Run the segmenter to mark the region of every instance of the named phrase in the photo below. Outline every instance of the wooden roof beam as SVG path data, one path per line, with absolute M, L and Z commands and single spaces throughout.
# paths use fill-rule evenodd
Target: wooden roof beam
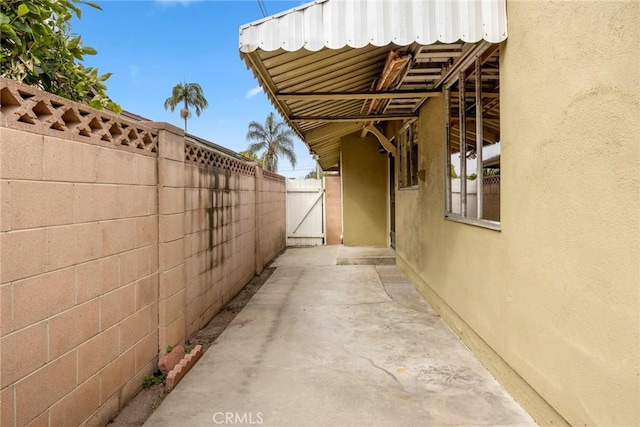
M 280 93 L 276 95 L 276 99 L 284 101 L 298 101 L 303 100 L 307 101 L 316 100 L 353 100 L 376 99 L 397 99 L 420 98 L 424 98 L 441 96 L 441 91 L 404 91 L 384 92 L 314 92 L 286 93 Z
M 374 114 L 350 116 L 294 116 L 289 119 L 293 123 L 306 121 L 313 122 L 359 122 L 374 121 L 397 120 L 404 120 L 418 117 L 418 113 L 413 113 L 409 114 Z

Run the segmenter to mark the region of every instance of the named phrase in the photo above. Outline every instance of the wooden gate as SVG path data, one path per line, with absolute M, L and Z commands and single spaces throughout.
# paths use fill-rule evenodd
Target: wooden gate
M 286 183 L 287 199 L 287 246 L 316 246 L 325 244 L 325 226 L 324 221 L 325 209 L 324 190 L 321 179 L 287 179 Z

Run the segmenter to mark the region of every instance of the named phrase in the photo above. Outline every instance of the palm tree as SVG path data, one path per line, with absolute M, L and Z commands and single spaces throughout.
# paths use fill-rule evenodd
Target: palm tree
M 280 155 L 286 157 L 294 168 L 296 163 L 296 157 L 294 152 L 293 131 L 287 128 L 285 122 L 279 122 L 275 120 L 275 116 L 272 111 L 267 117 L 264 125 L 254 121 L 249 123 L 246 139 L 254 142 L 250 144 L 248 150 L 256 155 L 260 152 L 262 152 L 261 156 L 264 169 L 275 172 L 278 170 L 278 159 Z
M 182 104 L 185 106 L 180 110 L 180 114 L 185 122 L 184 128 L 186 134 L 187 131 L 187 119 L 192 116 L 189 107 L 191 106 L 195 107 L 196 116 L 200 116 L 202 110 L 208 106 L 208 103 L 203 94 L 201 86 L 197 83 L 179 83 L 173 87 L 172 94 L 164 103 L 164 108 L 169 109 L 173 112 L 178 105 Z

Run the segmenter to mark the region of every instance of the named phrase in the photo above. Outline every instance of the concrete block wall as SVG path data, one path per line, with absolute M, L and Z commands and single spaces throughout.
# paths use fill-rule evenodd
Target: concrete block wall
M 258 239 L 259 245 L 259 257 L 257 261 L 261 268 L 280 252 L 284 249 L 286 242 L 286 196 L 285 179 L 281 176 L 268 171 L 262 171 L 258 193 L 258 223 L 259 235 Z
M 141 387 L 144 375 L 151 373 L 167 345 L 181 344 L 203 325 L 285 246 L 284 179 L 274 174 L 263 180 L 260 168 L 202 147 L 192 147 L 180 129 L 163 123 L 133 122 L 0 78 L 1 111 L 0 121 L 0 426 L 47 425 L 104 426 Z
M 249 170 L 239 173 L 217 167 L 210 167 L 194 162 L 185 166 L 185 215 L 187 219 L 185 223 L 185 269 L 186 273 L 185 308 L 187 335 L 191 335 L 203 327 L 255 274 L 255 177 L 253 171 Z
M 155 152 L 143 143 L 135 146 L 135 139 L 154 141 L 156 134 L 152 129 L 124 122 L 111 115 L 94 111 L 29 88 L 13 85 L 3 80 L 0 89 L 2 96 L 2 121 L 0 128 L 0 294 L 1 326 L 0 351 L 1 425 L 104 425 L 142 385 L 142 377 L 153 370 L 158 354 L 158 284 L 157 173 Z

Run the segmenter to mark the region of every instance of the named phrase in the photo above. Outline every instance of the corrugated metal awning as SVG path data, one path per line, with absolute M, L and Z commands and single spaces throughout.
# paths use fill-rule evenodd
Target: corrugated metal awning
M 298 134 L 319 157 L 322 168 L 326 170 L 337 167 L 340 150 L 340 137 L 363 128 L 363 125 L 388 120 L 406 120 L 416 115 L 417 108 L 430 96 L 437 96 L 440 92 L 440 86 L 455 65 L 474 52 L 479 44 L 498 43 L 507 38 L 505 0 L 320 0 L 240 27 L 240 53 L 274 105 Z

